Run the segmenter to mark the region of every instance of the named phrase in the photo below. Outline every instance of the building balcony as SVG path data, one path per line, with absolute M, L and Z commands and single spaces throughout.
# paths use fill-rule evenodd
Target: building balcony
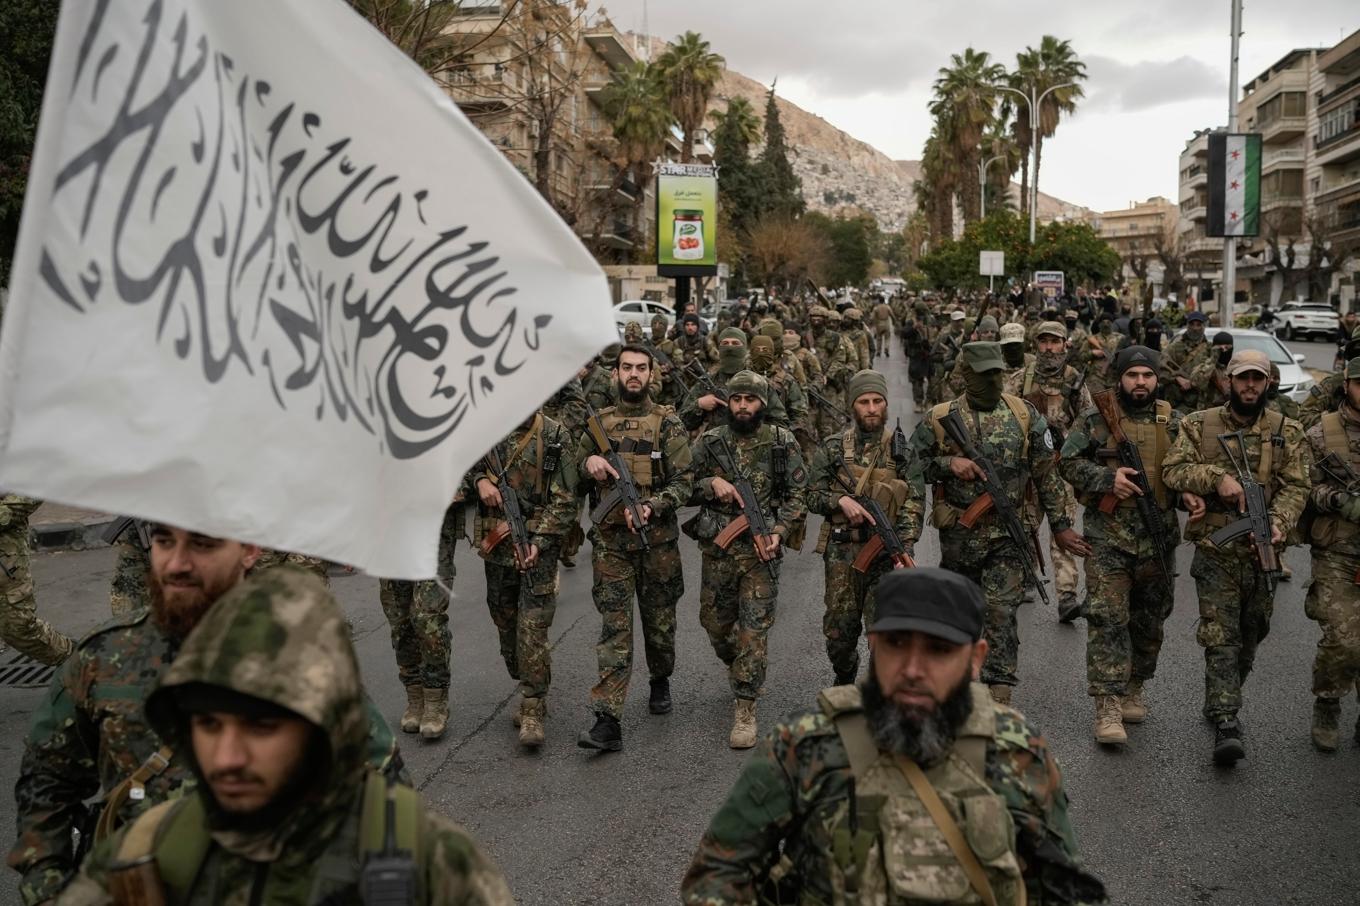
M 476 70 L 453 70 L 444 81 L 445 90 L 453 101 L 461 108 L 484 110 L 503 108 L 512 104 L 520 92 L 516 76 L 509 68 L 486 66 Z
M 1343 131 L 1323 140 L 1315 136 L 1315 163 L 1325 166 L 1344 163 L 1360 158 L 1360 120 L 1355 120 Z
M 1261 199 L 1261 209 L 1262 213 L 1289 208 L 1303 208 L 1303 199 L 1301 195 L 1263 195 Z
M 586 42 L 614 71 L 630 67 L 637 57 L 630 43 L 625 38 L 612 28 L 587 31 L 583 37 Z
M 1189 208 L 1182 207 L 1180 215 L 1182 221 L 1203 221 L 1207 219 L 1207 206 L 1200 204 Z
M 1313 199 L 1314 203 L 1319 206 L 1334 204 L 1340 204 L 1352 201 L 1360 201 L 1360 176 L 1348 181 L 1331 185 L 1323 186 Z
M 1207 185 L 1207 169 L 1198 165 L 1191 167 L 1187 176 L 1181 183 L 1181 187 L 1183 191 L 1188 189 L 1193 190 Z
M 634 203 L 642 194 L 641 189 L 632 181 L 625 178 L 617 182 L 602 176 L 596 176 L 591 178 L 590 189 L 597 193 L 604 193 L 615 192 L 624 201 L 630 204 Z
M 1321 72 L 1330 75 L 1334 74 L 1343 76 L 1360 72 L 1360 31 L 1356 31 L 1331 48 L 1319 55 L 1316 68 Z
M 1281 116 L 1267 122 L 1259 123 L 1257 129 L 1261 133 L 1263 145 L 1292 140 L 1305 134 L 1307 130 L 1307 116 Z
M 592 232 L 583 235 L 584 239 L 598 240 L 605 248 L 620 249 L 632 249 L 635 244 L 635 233 L 630 222 L 621 218 L 615 218 L 613 221 L 604 225 L 599 235 Z
M 1206 255 L 1211 252 L 1221 255 L 1224 247 L 1224 240 L 1220 238 L 1198 236 L 1182 239 L 1182 250 L 1185 255 Z
M 1262 163 L 1262 174 L 1282 169 L 1301 169 L 1305 163 L 1305 149 L 1301 147 L 1268 150 L 1263 154 Z
M 1356 76 L 1319 95 L 1317 102 L 1317 112 L 1319 116 L 1325 115 L 1344 103 L 1360 96 L 1360 76 Z

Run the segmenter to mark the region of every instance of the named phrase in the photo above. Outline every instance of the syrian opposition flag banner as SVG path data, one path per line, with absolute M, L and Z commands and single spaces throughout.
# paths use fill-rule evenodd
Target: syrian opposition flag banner
M 616 335 L 605 277 L 566 225 L 425 73 L 340 0 L 68 0 L 61 11 L 0 344 L 0 486 L 31 495 L 331 559 L 392 579 L 433 577 L 440 523 L 465 471 Z
M 1213 237 L 1253 237 L 1259 234 L 1260 208 L 1261 135 L 1215 133 L 1208 136 L 1208 195 L 1206 235 Z

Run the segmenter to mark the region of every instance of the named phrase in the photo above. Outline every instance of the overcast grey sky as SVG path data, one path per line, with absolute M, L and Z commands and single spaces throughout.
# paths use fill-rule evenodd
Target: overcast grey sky
M 1011 68 L 1017 52 L 1049 33 L 1069 40 L 1088 65 L 1087 99 L 1044 146 L 1040 189 L 1068 201 L 1107 211 L 1158 194 L 1177 200 L 1177 156 L 1195 129 L 1227 123 L 1230 0 L 1136 0 L 1126 3 L 1084 0 L 704 0 L 648 0 L 647 13 L 650 33 L 670 38 L 688 29 L 701 32 L 735 69 L 766 84 L 778 76 L 779 94 L 896 159 L 917 159 L 931 126 L 927 106 L 935 71 L 970 44 Z M 1240 73 L 1244 84 L 1296 47 L 1329 46 L 1360 27 L 1358 0 L 1245 0 Z M 604 4 L 617 27 L 642 30 L 644 0 L 613 0 Z

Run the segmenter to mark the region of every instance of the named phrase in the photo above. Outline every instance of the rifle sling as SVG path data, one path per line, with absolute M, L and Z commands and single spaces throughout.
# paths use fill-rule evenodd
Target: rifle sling
M 985 906 L 998 906 L 996 896 L 982 866 L 968 844 L 962 832 L 924 773 L 917 764 L 904 756 L 898 755 L 895 759 L 899 768 L 910 784 L 958 861 L 972 887 Z M 1025 890 L 1021 881 L 1020 889 Z

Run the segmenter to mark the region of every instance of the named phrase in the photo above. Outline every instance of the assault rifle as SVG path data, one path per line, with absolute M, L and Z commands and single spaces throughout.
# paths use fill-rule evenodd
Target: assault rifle
M 711 377 L 696 360 L 691 360 L 682 371 L 685 375 L 693 379 L 693 383 L 688 386 L 691 392 L 696 385 L 715 397 L 725 404 L 729 401 L 729 393 L 724 389 L 718 387 Z
M 129 530 L 134 530 L 137 542 L 144 550 L 150 550 L 151 544 L 150 535 L 146 523 L 131 516 L 123 516 L 109 523 L 101 534 L 101 540 L 105 543 L 110 545 L 114 544 Z
M 598 524 L 619 506 L 624 506 L 631 517 L 634 533 L 638 535 L 643 551 L 650 551 L 642 511 L 643 504 L 639 490 L 625 462 L 615 449 L 595 410 L 587 402 L 587 430 L 599 453 L 617 474 L 608 493 L 604 494 L 589 515 L 593 523 Z
M 517 491 L 511 484 L 506 467 L 497 449 L 493 447 L 486 456 L 487 465 L 496 478 L 496 482 L 501 498 L 501 508 L 506 518 L 483 538 L 480 546 L 483 554 L 490 554 L 507 536 L 511 539 L 517 568 L 523 572 L 526 568 L 531 544 L 526 521 Z
M 984 493 L 977 498 L 960 517 L 960 524 L 970 529 L 988 509 L 994 509 L 1017 553 L 1028 583 L 1035 587 L 1045 605 L 1051 606 L 1051 601 L 1031 559 L 1032 555 L 1042 570 L 1042 558 L 1035 539 L 1027 531 L 1019 514 L 1001 483 L 994 465 L 984 456 L 971 439 L 956 409 L 952 409 L 939 421 L 948 438 L 983 472 Z
M 1353 467 L 1334 452 L 1330 452 L 1317 463 L 1318 467 L 1333 481 L 1341 485 L 1344 492 L 1352 496 L 1360 496 L 1360 476 Z M 1353 581 L 1355 585 L 1360 586 L 1360 569 L 1356 569 Z
M 1174 579 L 1169 565 L 1172 552 L 1168 550 L 1166 540 L 1167 532 L 1160 508 L 1148 479 L 1138 446 L 1129 440 L 1122 427 L 1121 420 L 1123 416 L 1113 390 L 1102 390 L 1091 396 L 1114 442 L 1120 465 L 1136 470 L 1131 479 L 1140 492 L 1134 499 L 1141 520 L 1153 544 L 1161 572 L 1168 583 L 1174 585 Z M 1121 501 L 1111 492 L 1104 495 L 1099 505 L 1100 512 L 1112 514 Z
M 1248 534 L 1259 571 L 1268 591 L 1273 594 L 1283 572 L 1272 539 L 1272 529 L 1264 489 L 1252 474 L 1246 452 L 1244 432 L 1240 431 L 1218 435 L 1218 440 L 1229 460 L 1243 491 L 1243 498 L 1246 508 L 1243 517 L 1214 532 L 1209 538 L 1211 544 L 1219 548 Z M 1234 454 L 1228 443 L 1228 438 L 1236 438 L 1241 457 Z
M 730 476 L 728 480 L 732 483 L 741 499 L 742 513 L 730 522 L 714 539 L 714 544 L 725 552 L 736 539 L 749 530 L 757 557 L 764 562 L 772 579 L 778 580 L 772 559 L 767 559 L 763 551 L 762 542 L 772 534 L 759 503 L 756 493 L 748 477 L 742 476 L 736 468 L 736 459 L 726 439 L 721 437 L 722 452 L 718 455 L 719 463 Z
M 901 465 L 908 460 L 910 453 L 909 443 L 902 429 L 899 416 L 897 420 L 890 444 L 890 457 L 896 465 Z
M 850 414 L 843 408 L 821 393 L 814 386 L 810 385 L 805 389 L 809 397 L 822 409 L 829 412 L 839 418 L 843 426 L 848 425 L 851 420 Z
M 898 535 L 881 504 L 871 496 L 857 494 L 843 476 L 841 471 L 846 468 L 843 456 L 838 456 L 833 466 L 833 477 L 851 498 L 869 513 L 872 521 L 871 528 L 874 534 L 864 545 L 853 563 L 853 568 L 862 574 L 866 574 L 876 559 L 886 552 L 895 568 L 914 568 L 916 564 Z

